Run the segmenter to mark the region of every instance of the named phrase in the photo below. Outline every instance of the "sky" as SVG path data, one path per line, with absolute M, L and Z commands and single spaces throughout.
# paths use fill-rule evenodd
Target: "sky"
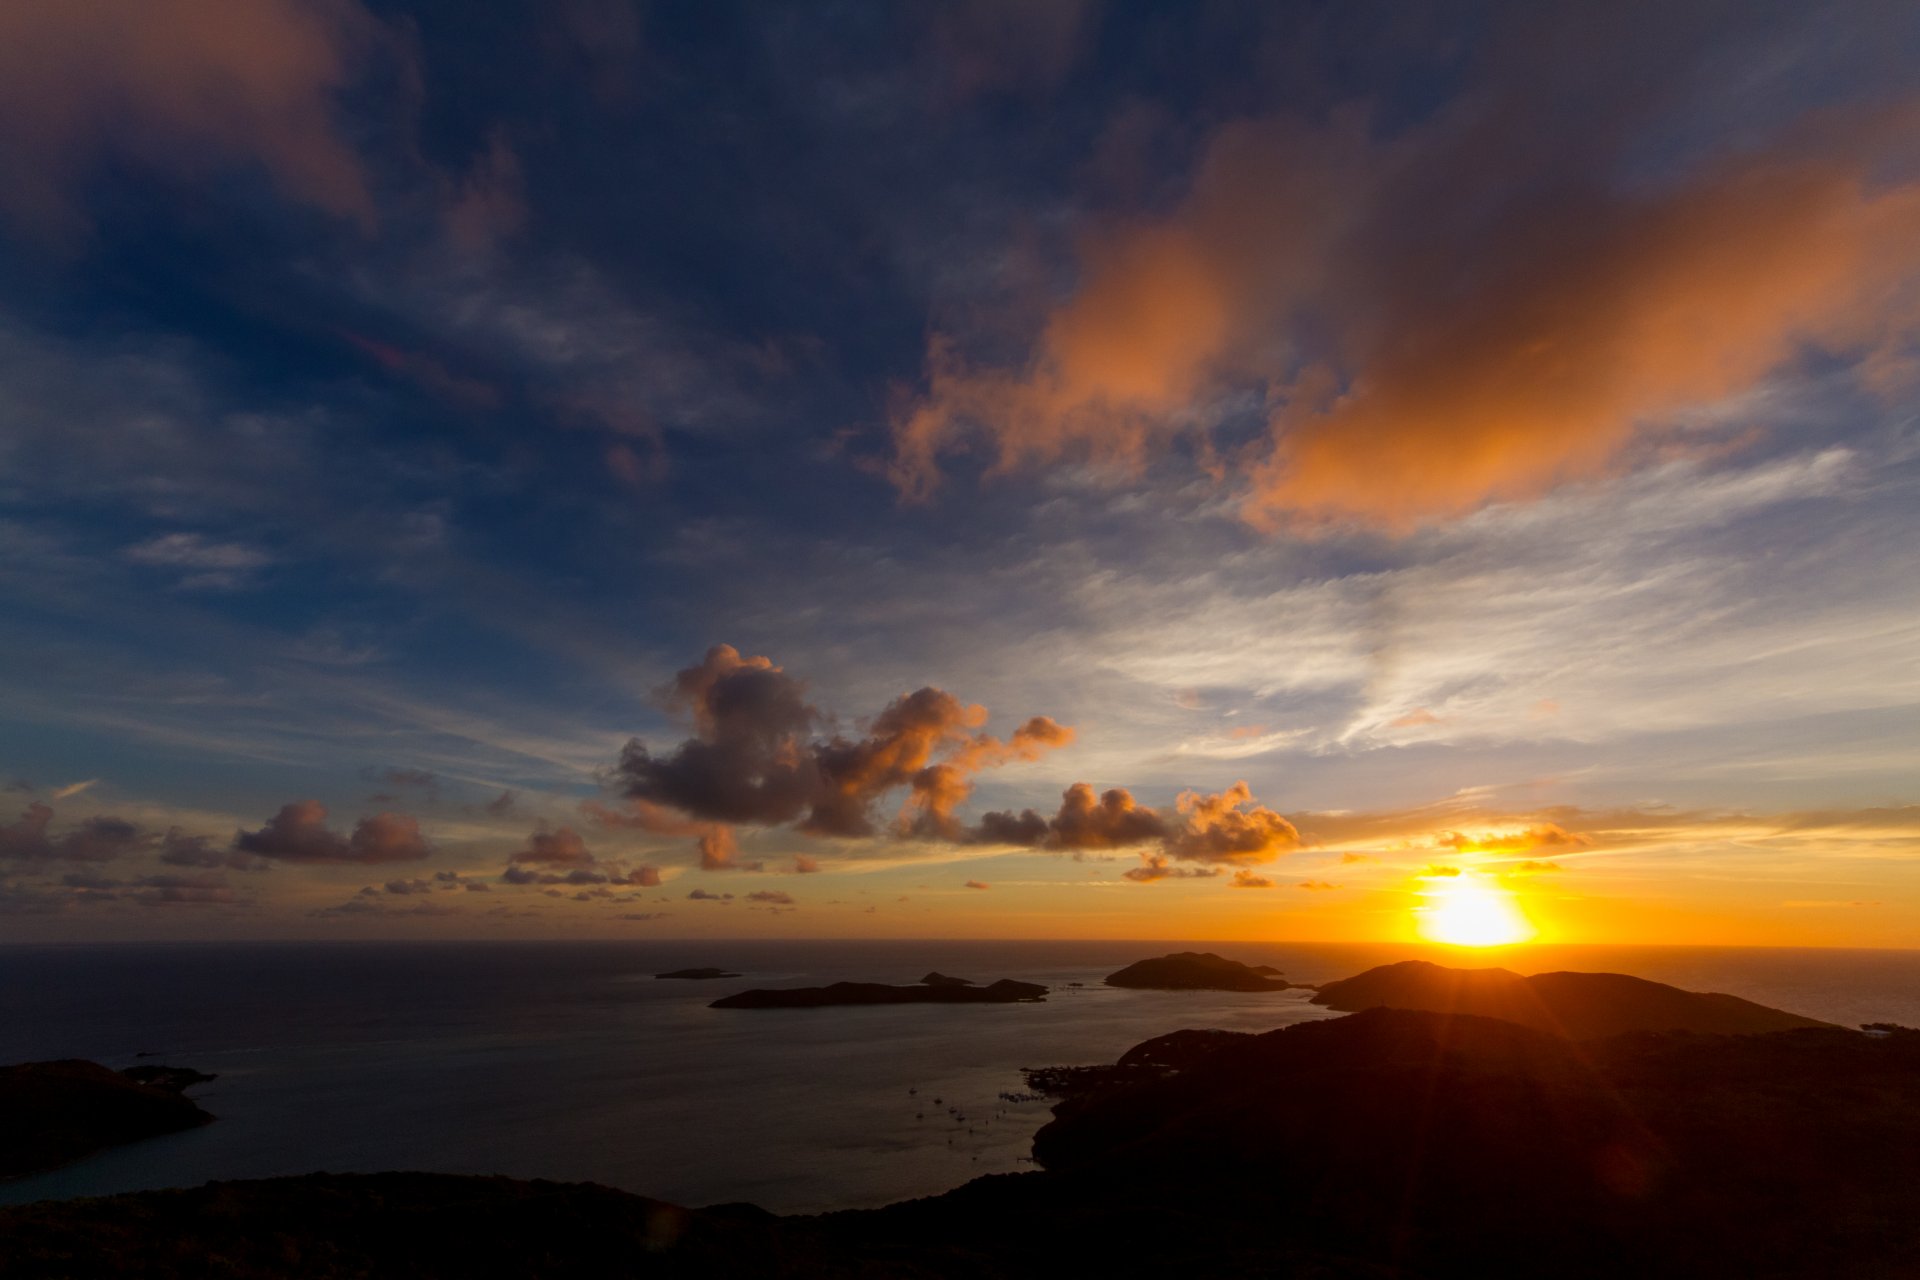
M 1391 941 L 1418 938 L 1452 894 L 1516 908 L 1542 941 L 1920 946 L 1920 9 L 1908 3 L 1104 4 L 1089 0 L 770 5 L 434 0 L 81 0 L 0 11 L 0 939 L 1070 937 Z

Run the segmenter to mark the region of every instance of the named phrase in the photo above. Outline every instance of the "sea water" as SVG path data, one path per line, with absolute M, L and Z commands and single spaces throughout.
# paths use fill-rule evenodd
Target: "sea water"
M 1735 995 L 1848 1025 L 1883 1020 L 1920 1025 L 1920 951 L 1531 947 L 1488 956 L 1403 946 L 1115 942 L 702 942 L 147 945 L 0 948 L 0 1063 L 82 1057 L 121 1067 L 148 1060 L 219 1074 L 192 1094 L 218 1123 L 110 1150 L 51 1173 L 0 1185 L 0 1204 L 321 1171 L 415 1170 L 594 1182 L 693 1206 L 746 1200 L 783 1214 L 868 1206 L 945 1191 L 977 1175 L 1022 1170 L 1049 1104 L 1025 1096 L 1022 1067 L 1109 1062 L 1137 1042 L 1184 1026 L 1259 1031 L 1329 1015 L 1304 993 L 1148 992 L 1104 987 L 1103 976 L 1138 959 L 1182 949 L 1212 950 L 1251 964 L 1272 964 L 1296 982 L 1322 982 L 1416 955 L 1456 964 L 1497 963 L 1522 971 L 1610 970 Z M 714 1011 L 709 1001 L 747 987 L 817 985 L 840 980 L 912 983 L 930 969 L 986 982 L 1006 976 L 1052 987 L 1044 1003 Z M 722 965 L 743 977 L 716 981 L 655 980 L 656 971 Z

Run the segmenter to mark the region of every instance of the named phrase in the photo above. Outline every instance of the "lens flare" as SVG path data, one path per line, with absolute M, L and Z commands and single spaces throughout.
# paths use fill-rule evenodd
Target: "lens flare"
M 1513 945 L 1531 940 L 1538 931 L 1517 906 L 1511 892 L 1489 884 L 1468 872 L 1432 882 L 1421 893 L 1424 902 L 1414 908 L 1418 931 L 1425 940 L 1456 946 L 1484 947 Z

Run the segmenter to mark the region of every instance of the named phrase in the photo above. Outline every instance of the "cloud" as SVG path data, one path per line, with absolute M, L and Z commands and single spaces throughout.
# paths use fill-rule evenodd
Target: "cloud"
M 160 843 L 159 861 L 167 865 L 208 869 L 226 869 L 244 871 L 263 871 L 271 869 L 271 862 L 234 848 L 216 846 L 215 837 L 204 835 L 188 835 L 176 826 L 164 833 Z
M 661 694 L 670 709 L 689 718 L 696 735 L 659 755 L 636 739 L 626 744 L 613 775 L 634 809 L 623 815 L 596 807 L 603 821 L 659 825 L 664 821 L 708 825 L 699 831 L 703 867 L 736 867 L 730 825 L 791 826 L 815 836 L 870 838 L 883 830 L 872 811 L 888 794 L 904 795 L 894 833 L 956 839 L 962 831 L 953 811 L 970 795 L 974 773 L 1015 761 L 1029 761 L 1072 740 L 1072 731 L 1041 715 L 1027 720 L 1004 740 L 980 732 L 988 713 L 936 688 L 924 687 L 889 702 L 860 737 L 818 733 L 826 717 L 806 700 L 804 685 L 764 657 L 744 657 L 730 645 L 717 645 L 697 665 L 680 671 Z
M 1223 874 L 1220 867 L 1175 867 L 1164 854 L 1143 852 L 1140 856 L 1141 865 L 1121 873 L 1125 879 L 1138 883 L 1150 883 L 1169 878 L 1211 878 Z
M 1227 887 L 1239 889 L 1269 889 L 1274 887 L 1274 880 L 1256 874 L 1244 869 L 1235 872 Z
M 434 891 L 434 882 L 425 879 L 416 878 L 407 880 L 393 880 L 385 883 L 384 890 L 387 894 L 399 896 L 425 894 Z
M 1567 125 L 1579 91 L 1495 76 L 1451 106 L 1394 133 L 1351 111 L 1333 112 L 1324 128 L 1291 119 L 1237 120 L 1216 128 L 1201 149 L 1182 203 L 1164 215 L 1107 214 L 1086 220 L 1077 243 L 1077 287 L 1017 341 L 1025 354 L 1006 364 L 973 359 L 969 349 L 1005 351 L 1009 335 L 936 333 L 928 344 L 922 388 L 892 411 L 892 479 L 907 498 L 929 497 L 948 454 L 978 449 L 998 470 L 1084 458 L 1112 473 L 1133 473 L 1183 439 L 1219 475 L 1215 428 L 1250 403 L 1266 406 L 1265 430 L 1237 457 L 1242 515 L 1257 527 L 1309 531 L 1355 523 L 1397 532 L 1637 465 L 1633 448 L 1698 409 L 1749 392 L 1811 350 L 1871 369 L 1890 362 L 1917 330 L 1907 286 L 1920 268 L 1920 182 L 1895 177 L 1913 109 L 1829 114 L 1742 134 L 1739 153 L 1704 156 L 1655 180 L 1621 171 L 1637 103 L 1585 104 L 1587 119 Z
M 1584 847 L 1592 843 L 1591 838 L 1582 834 L 1572 833 L 1555 823 L 1543 823 L 1520 830 L 1469 835 L 1450 831 L 1440 839 L 1440 844 L 1461 852 L 1508 854 L 1523 853 L 1544 849 Z
M 1446 865 L 1429 865 L 1417 874 L 1422 878 L 1434 879 L 1459 877 L 1462 873 L 1459 868 Z
M 431 790 L 437 787 L 438 779 L 436 774 L 425 769 L 392 767 L 383 769 L 366 771 L 367 777 L 389 786 Z
M 95 778 L 67 784 L 53 789 L 49 794 L 49 799 L 58 802 L 80 794 L 97 785 L 101 779 Z
M 1325 881 L 1310 880 L 1300 882 L 1294 887 L 1310 891 L 1326 891 L 1337 890 L 1340 886 Z
M 1049 819 L 1030 809 L 1017 814 L 989 811 L 966 837 L 976 843 L 1009 844 L 1076 852 L 1134 847 L 1157 843 L 1166 858 L 1203 863 L 1266 862 L 1299 845 L 1300 835 L 1284 817 L 1255 801 L 1243 780 L 1217 794 L 1182 791 L 1171 812 L 1140 805 L 1129 791 L 1117 787 L 1097 795 L 1090 784 L 1077 783 L 1067 789 L 1057 812 Z M 1129 873 L 1133 879 L 1160 878 Z
M 1543 874 L 1560 872 L 1564 869 L 1557 863 L 1530 859 L 1504 869 L 1507 874 L 1516 875 Z
M 363 165 L 334 123 L 334 96 L 351 82 L 356 56 L 381 30 L 355 0 L 254 0 L 236 7 L 199 0 L 77 0 L 73 3 L 0 5 L 0 154 L 10 178 L 0 207 L 32 230 L 59 236 L 79 220 L 77 188 L 98 159 L 108 157 L 196 177 L 220 164 L 251 161 L 263 167 L 283 194 L 367 226 L 374 210 Z
M 94 817 L 55 837 L 49 830 L 55 810 L 43 803 L 34 802 L 10 826 L 0 827 L 0 859 L 30 862 L 106 862 L 144 849 L 152 843 L 152 837 L 133 824 L 115 817 Z
M 260 830 L 236 832 L 233 850 L 287 861 L 325 863 L 380 863 L 421 860 L 432 851 L 415 818 L 399 813 L 381 813 L 359 820 L 348 838 L 325 826 L 327 811 L 319 801 L 309 800 L 286 804 Z
M 819 872 L 821 868 L 819 860 L 807 854 L 796 854 L 793 859 L 792 870 L 795 874 L 811 874 Z
M 760 862 L 742 862 L 738 860 L 738 845 L 731 829 L 723 827 L 715 827 L 700 836 L 697 842 L 701 870 L 714 871 L 740 870 L 751 871 L 763 871 L 764 864 Z
M 977 890 L 988 890 L 991 886 L 987 883 L 970 879 L 964 882 L 964 887 Z
M 687 896 L 689 900 L 700 901 L 725 901 L 730 900 L 735 896 L 730 893 L 724 894 L 717 894 L 702 888 L 694 888 Z
M 592 866 L 596 860 L 578 833 L 566 826 L 553 831 L 537 830 L 529 835 L 527 845 L 512 856 L 512 862 L 575 867 Z
M 484 812 L 493 817 L 505 817 L 514 810 L 516 803 L 516 793 L 510 789 L 504 791 L 483 806 Z
M 795 901 L 792 895 L 784 891 L 772 890 L 761 890 L 748 893 L 745 898 L 749 901 L 780 905 L 793 905 Z

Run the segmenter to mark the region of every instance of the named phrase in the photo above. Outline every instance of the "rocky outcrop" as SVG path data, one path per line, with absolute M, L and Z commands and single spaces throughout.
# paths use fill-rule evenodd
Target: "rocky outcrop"
M 0 1177 L 18 1176 L 55 1167 L 103 1148 L 196 1127 L 214 1118 L 179 1092 L 189 1085 L 214 1078 L 182 1068 L 145 1065 L 124 1074 L 88 1060 L 61 1060 L 0 1067 Z
M 1289 989 L 1291 985 L 1276 975 L 1277 971 L 1265 966 L 1254 968 L 1211 953 L 1182 952 L 1137 962 L 1105 978 L 1106 985 L 1127 988 L 1174 990 L 1275 991 Z
M 754 989 L 717 1000 L 709 1007 L 726 1009 L 808 1008 L 856 1005 L 880 1005 L 914 1003 L 965 1004 L 1029 1002 L 1043 1000 L 1049 990 L 1045 986 L 1004 979 L 983 987 L 968 985 L 921 985 L 903 986 L 869 983 L 841 982 L 818 988 Z
M 1419 960 L 1373 968 L 1352 978 L 1322 985 L 1311 1001 L 1333 1009 L 1351 1012 L 1384 1007 L 1499 1018 L 1551 1034 L 1582 1040 L 1643 1031 L 1684 1031 L 1708 1034 L 1752 1034 L 1832 1025 L 1725 994 L 1693 992 L 1623 974 L 1558 972 L 1525 977 L 1501 968 L 1457 969 Z

